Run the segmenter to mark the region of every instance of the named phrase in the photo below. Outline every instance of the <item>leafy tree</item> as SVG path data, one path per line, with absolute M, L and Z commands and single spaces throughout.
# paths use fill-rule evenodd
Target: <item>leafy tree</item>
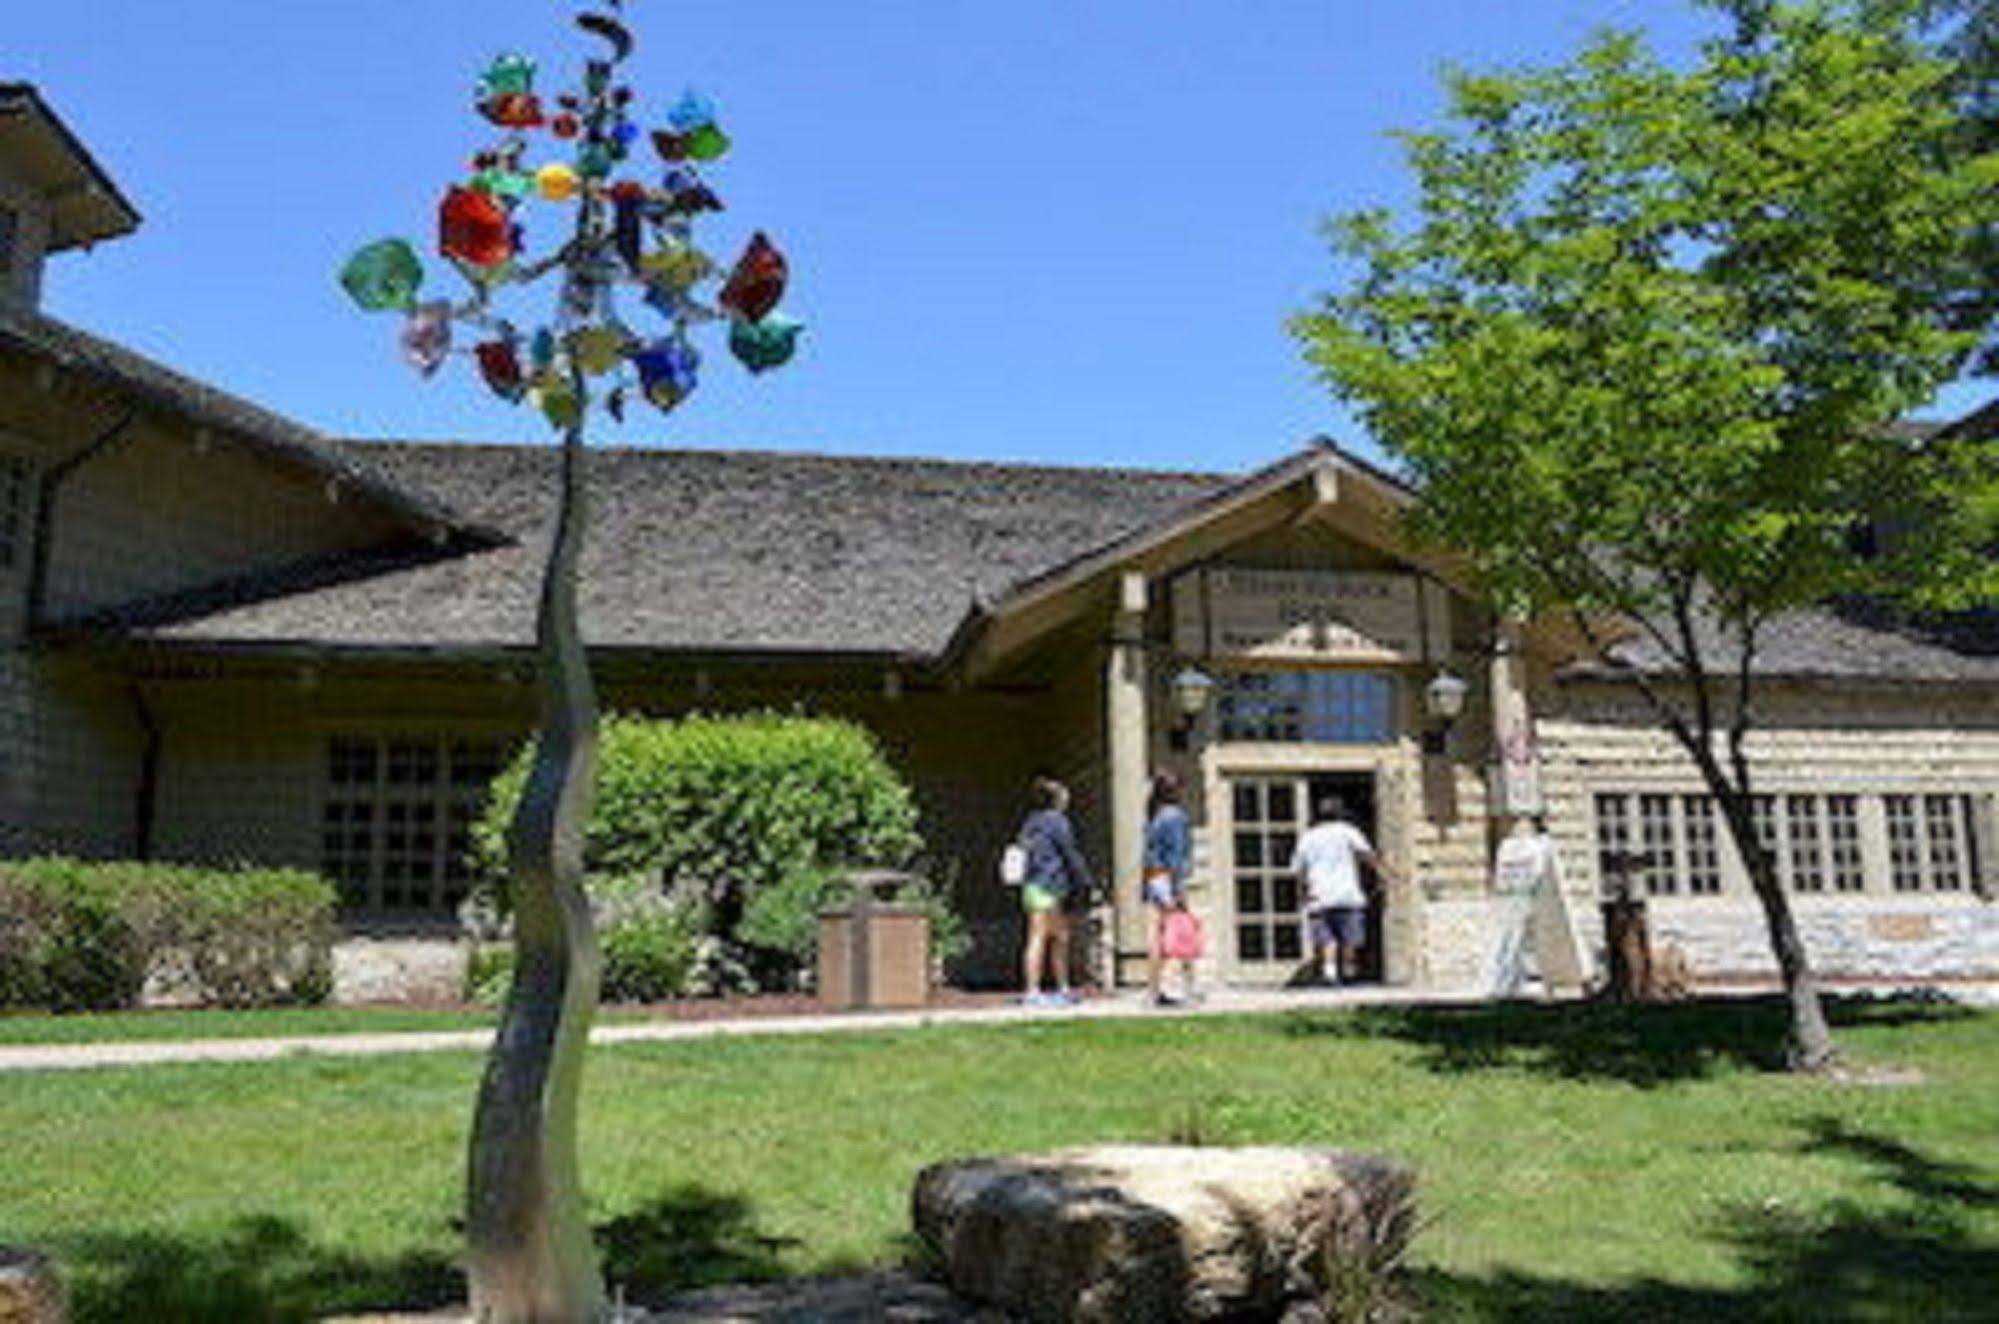
M 1918 5 L 1831 0 L 1805 5 L 1758 4 L 1682 68 L 1663 63 L 1633 34 L 1605 33 L 1560 67 L 1451 77 L 1448 127 L 1404 137 L 1419 192 L 1418 214 L 1404 226 L 1379 209 L 1342 216 L 1329 227 L 1335 250 L 1354 264 L 1351 283 L 1293 324 L 1311 363 L 1417 480 L 1417 531 L 1474 555 L 1498 610 L 1562 612 L 1604 665 L 1620 669 L 1698 768 L 1745 860 L 1791 1001 L 1790 1061 L 1815 1070 L 1834 1060 L 1814 977 L 1771 856 L 1756 843 L 1745 738 L 1755 723 L 1757 650 L 1773 617 L 1848 592 L 1890 592 L 1934 604 L 1993 599 L 1994 564 L 1979 548 L 1967 477 L 1992 477 L 1991 447 L 1926 447 L 1889 426 L 1969 363 L 1988 324 L 1959 314 L 1999 276 L 1972 264 L 1977 242 L 1999 219 L 1999 159 L 1965 132 L 1961 67 L 1927 40 Z M 1856 556 L 1850 533 L 1862 518 L 1894 520 L 1891 556 Z M 1619 661 L 1618 636 L 1636 631 L 1670 662 L 1653 674 Z

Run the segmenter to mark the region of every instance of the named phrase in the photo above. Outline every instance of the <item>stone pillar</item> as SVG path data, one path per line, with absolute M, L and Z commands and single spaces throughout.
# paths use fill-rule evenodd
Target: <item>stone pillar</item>
M 1105 690 L 1106 750 L 1106 797 L 1109 817 L 1111 858 L 1107 866 L 1112 913 L 1104 929 L 1114 949 L 1102 965 L 1113 984 L 1137 977 L 1143 961 L 1119 962 L 1117 953 L 1143 953 L 1147 941 L 1145 909 L 1140 900 L 1145 803 L 1147 796 L 1148 713 L 1144 628 L 1147 588 L 1143 574 L 1127 572 L 1121 576 L 1106 660 Z
M 1498 622 L 1489 673 L 1493 760 L 1490 772 L 1497 780 L 1492 812 L 1493 846 L 1505 836 L 1515 818 L 1542 811 L 1540 764 L 1534 738 L 1528 694 L 1527 664 L 1521 644 L 1521 623 L 1515 618 Z

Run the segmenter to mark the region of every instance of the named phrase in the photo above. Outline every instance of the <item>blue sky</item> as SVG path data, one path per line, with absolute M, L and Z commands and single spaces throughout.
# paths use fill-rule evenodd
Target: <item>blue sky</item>
M 1329 212 L 1408 198 L 1392 130 L 1434 120 L 1442 68 L 1558 59 L 1602 24 L 1647 27 L 1666 48 L 1683 48 L 1704 21 L 1685 4 L 1635 0 L 891 0 L 627 0 L 639 48 L 628 70 L 650 121 L 690 84 L 715 98 L 737 147 L 711 175 L 730 209 L 702 227 L 703 243 L 727 262 L 754 228 L 767 229 L 792 259 L 790 311 L 812 325 L 793 365 L 752 381 L 711 333 L 702 390 L 669 417 L 642 408 L 596 434 L 618 442 L 1221 469 L 1254 467 L 1323 432 L 1372 454 L 1364 436 L 1309 376 L 1281 323 L 1335 280 L 1316 225 Z M 336 435 L 539 441 L 549 436 L 539 417 L 489 398 L 463 359 L 425 383 L 399 362 L 394 318 L 357 313 L 333 283 L 339 263 L 361 242 L 399 233 L 430 249 L 437 198 L 489 132 L 468 106 L 473 76 L 500 50 L 535 55 L 552 90 L 595 45 L 569 26 L 577 6 L 545 0 L 77 1 L 13 7 L 0 38 L 0 76 L 33 80 L 146 214 L 136 236 L 51 263 L 47 310 Z M 1944 405 L 1960 410 L 1986 393 L 1956 390 Z

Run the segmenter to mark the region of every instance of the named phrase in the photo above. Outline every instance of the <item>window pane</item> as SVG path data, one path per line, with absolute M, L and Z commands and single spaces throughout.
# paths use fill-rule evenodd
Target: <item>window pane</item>
M 1864 876 L 1858 834 L 1857 795 L 1831 795 L 1826 798 L 1826 814 L 1831 860 L 1833 886 L 1837 891 L 1856 892 L 1864 890 Z
M 1811 795 L 1789 795 L 1785 801 L 1785 827 L 1790 858 L 1792 887 L 1799 892 L 1820 892 L 1825 890 L 1826 878 L 1824 854 L 1820 828 L 1819 797 Z
M 1930 885 L 1934 890 L 1960 891 L 1964 885 L 1964 857 L 1958 812 L 1958 796 L 1931 794 L 1923 797 L 1928 851 L 1928 872 Z
M 1237 925 L 1238 958 L 1243 961 L 1259 961 L 1267 959 L 1267 948 L 1263 926 L 1258 922 Z
M 1396 678 L 1388 673 L 1321 671 L 1224 673 L 1219 679 L 1221 736 L 1223 740 L 1305 741 L 1321 743 L 1386 743 L 1394 738 Z
M 1919 891 L 1923 883 L 1922 854 L 1917 825 L 1915 797 L 1908 795 L 1886 795 L 1883 799 L 1888 831 L 1891 884 L 1896 891 Z
M 1638 796 L 1642 850 L 1649 860 L 1644 872 L 1646 891 L 1653 895 L 1672 895 L 1678 892 L 1679 868 L 1673 821 L 1673 796 L 1652 794 Z
M 1303 948 L 1300 927 L 1295 923 L 1286 922 L 1278 924 L 1273 928 L 1273 958 L 1282 961 L 1296 961 L 1301 957 Z
M 1720 875 L 1713 799 L 1707 795 L 1689 795 L 1681 797 L 1687 852 L 1687 884 L 1689 893 L 1710 895 L 1720 891 Z

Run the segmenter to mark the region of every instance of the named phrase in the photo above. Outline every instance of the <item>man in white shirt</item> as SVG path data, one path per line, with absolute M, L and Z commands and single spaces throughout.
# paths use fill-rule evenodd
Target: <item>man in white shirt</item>
M 1344 800 L 1334 794 L 1316 801 L 1313 825 L 1299 838 L 1289 867 L 1302 884 L 1309 937 L 1322 976 L 1328 983 L 1351 982 L 1358 974 L 1360 953 L 1365 943 L 1367 895 L 1361 884 L 1360 868 L 1364 863 L 1386 882 L 1394 878 L 1363 833 L 1353 822 Z

